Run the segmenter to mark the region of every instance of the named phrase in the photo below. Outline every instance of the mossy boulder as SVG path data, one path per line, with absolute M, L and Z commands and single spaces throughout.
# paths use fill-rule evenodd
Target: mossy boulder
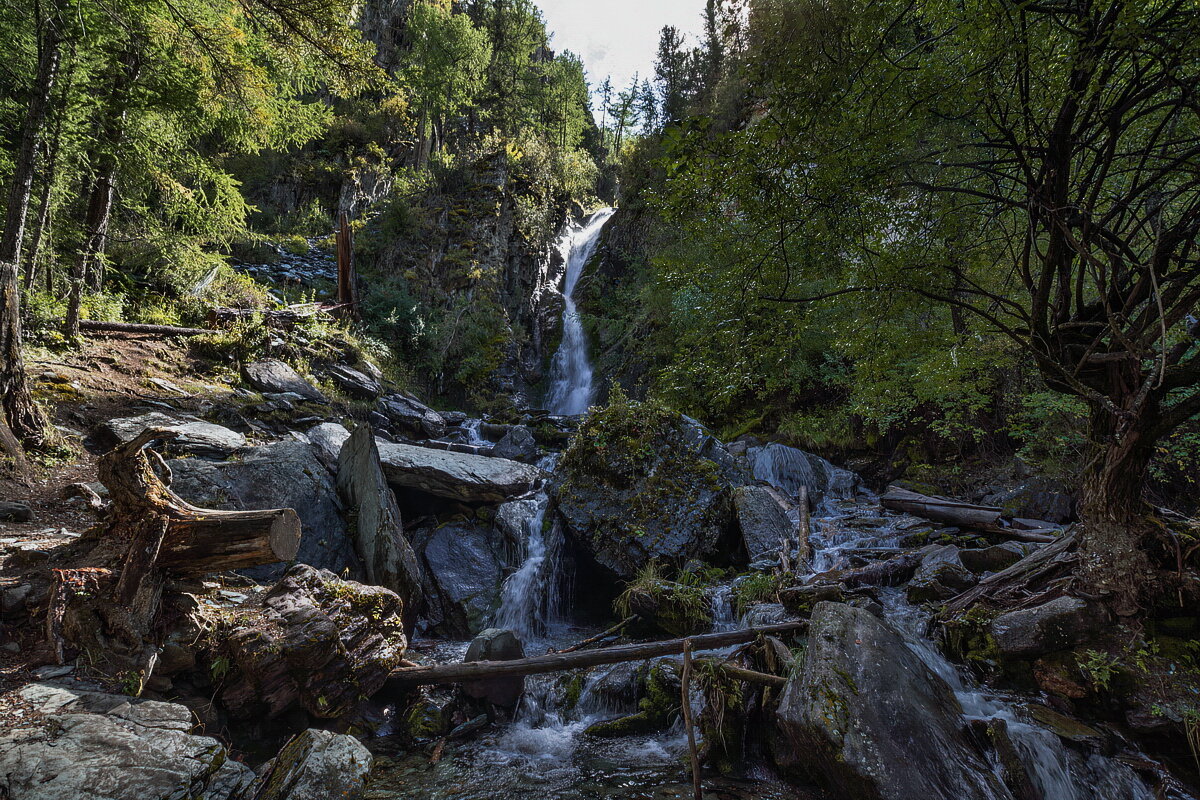
M 676 565 L 715 554 L 733 528 L 729 486 L 715 463 L 694 449 L 690 428 L 684 417 L 655 404 L 628 401 L 618 392 L 609 406 L 593 412 L 581 425 L 564 454 L 552 488 L 569 535 L 578 548 L 612 576 L 630 580 L 648 563 L 655 560 Z

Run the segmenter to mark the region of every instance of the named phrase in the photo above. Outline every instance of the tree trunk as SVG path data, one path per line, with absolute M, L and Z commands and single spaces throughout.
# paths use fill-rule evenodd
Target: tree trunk
M 1085 471 L 1082 487 L 1080 554 L 1080 572 L 1089 590 L 1111 595 L 1114 608 L 1119 614 L 1132 615 L 1154 591 L 1157 582 L 1147 548 L 1153 527 L 1148 518 L 1150 509 L 1142 497 L 1148 468 L 1156 441 L 1147 422 L 1157 417 L 1157 409 L 1148 409 L 1137 417 L 1121 419 L 1104 408 L 1093 409 L 1089 433 L 1097 451 Z
M 68 56 L 68 66 L 65 79 L 57 103 L 58 108 L 46 148 L 45 166 L 42 170 L 42 181 L 39 193 L 37 218 L 32 233 L 31 249 L 27 257 L 24 279 L 24 291 L 27 295 L 34 285 L 43 245 L 50 236 L 52 193 L 56 174 L 61 142 L 63 122 L 67 114 L 67 110 L 74 71 L 73 49 Z M 47 290 L 50 291 L 51 278 Z
M 8 194 L 4 231 L 0 239 L 0 407 L 10 431 L 27 447 L 39 448 L 45 441 L 45 419 L 32 398 L 21 354 L 22 336 L 18 274 L 39 144 L 42 134 L 52 89 L 59 70 L 61 50 L 58 34 L 49 23 L 44 22 L 47 32 L 41 44 L 37 78 L 29 101 Z

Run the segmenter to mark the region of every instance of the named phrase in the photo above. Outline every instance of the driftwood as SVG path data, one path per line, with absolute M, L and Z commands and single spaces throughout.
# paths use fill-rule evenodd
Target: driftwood
M 291 560 L 300 546 L 300 522 L 294 510 L 220 511 L 194 507 L 177 496 L 156 474 L 153 464 L 169 474 L 164 461 L 145 446 L 155 439 L 171 439 L 176 432 L 152 428 L 101 457 L 98 475 L 112 496 L 108 522 L 86 536 L 95 545 L 70 568 L 54 569 L 47 618 L 47 638 L 61 662 L 67 647 L 105 657 L 110 673 L 131 671 L 147 678 L 153 670 L 158 649 L 152 635 L 167 580 L 173 577 L 192 578 L 218 571 Z
M 219 307 L 210 309 L 207 315 L 206 322 L 210 328 L 228 328 L 235 324 L 253 319 L 259 319 L 269 327 L 287 330 L 293 328 L 305 319 L 314 315 L 321 310 L 319 306 L 303 306 L 298 308 L 292 307 L 285 309 L 271 310 Z
M 700 635 L 681 639 L 617 646 L 586 651 L 545 655 L 507 661 L 483 661 L 447 664 L 398 669 L 392 672 L 388 682 L 389 691 L 403 691 L 414 686 L 450 684 L 489 678 L 532 675 L 609 664 L 644 660 L 661 656 L 676 655 L 683 652 L 685 642 L 690 642 L 693 650 L 713 649 L 752 641 L 761 635 L 798 631 L 807 627 L 807 621 L 797 621 L 741 630 Z
M 879 500 L 886 509 L 910 514 L 933 521 L 1024 541 L 1040 543 L 1054 542 L 1058 537 L 1049 532 L 1055 529 L 1021 530 L 1003 525 L 1003 512 L 1000 508 L 972 504 L 936 496 L 929 496 L 891 486 Z
M 211 330 L 173 326 L 87 320 L 81 320 L 79 324 L 80 330 L 84 332 L 101 333 L 126 333 L 189 337 L 211 333 Z
M 977 585 L 947 602 L 940 615 L 944 619 L 952 618 L 978 604 L 1009 610 L 1036 605 L 1065 593 L 1078 559 L 1076 552 L 1077 543 L 1074 532 L 1068 532 L 1049 545 L 1040 549 L 1009 567 L 982 580 Z

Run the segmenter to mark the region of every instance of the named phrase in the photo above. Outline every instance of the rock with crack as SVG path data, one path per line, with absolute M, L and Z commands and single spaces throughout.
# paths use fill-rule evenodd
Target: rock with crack
M 528 493 L 540 483 L 544 474 L 535 467 L 510 460 L 401 444 L 379 444 L 379 452 L 384 471 L 389 483 L 393 486 L 419 490 L 431 494 L 470 503 L 499 503 Z
M 374 760 L 365 746 L 352 736 L 318 729 L 308 729 L 292 739 L 264 769 L 262 777 L 255 788 L 254 800 L 355 800 L 363 795 L 366 779 Z
M 248 767 L 231 759 L 224 745 L 210 737 L 192 735 L 193 714 L 183 705 L 133 699 L 127 696 L 83 689 L 68 682 L 47 681 L 30 684 L 18 691 L 21 699 L 35 708 L 40 715 L 0 731 L 0 795 L 8 800 L 127 800 L 131 798 L 176 798 L 203 797 L 209 800 L 236 800 L 245 797 L 256 776 Z
M 266 393 L 293 393 L 307 400 L 324 403 L 328 401 L 326 397 L 310 383 L 302 377 L 291 367 L 282 361 L 271 359 L 247 364 L 243 369 L 245 380 L 256 390 Z
M 403 600 L 411 622 L 415 622 L 414 614 L 422 602 L 421 573 L 416 556 L 404 535 L 400 511 L 392 491 L 386 482 L 380 463 L 379 454 L 370 426 L 365 424 L 359 426 L 340 449 L 337 478 L 338 490 L 355 520 L 352 534 L 356 550 L 370 582 L 394 590 Z
M 132 441 L 148 429 L 159 428 L 174 431 L 175 435 L 168 445 L 168 451 L 211 458 L 224 459 L 247 446 L 247 441 L 243 435 L 225 427 L 187 416 L 172 416 L 157 411 L 140 416 L 108 420 L 97 425 L 92 432 L 92 441 L 103 450 L 109 450 L 118 445 Z
M 950 686 L 919 658 L 890 626 L 865 610 L 838 603 L 820 602 L 814 610 L 803 667 L 789 679 L 776 712 L 777 734 L 773 745 L 776 761 L 785 771 L 818 781 L 835 796 L 867 800 L 1011 800 L 1012 796 L 964 734 L 962 709 Z
M 298 706 L 314 717 L 331 719 L 344 715 L 381 688 L 388 675 L 403 659 L 407 644 L 402 621 L 403 601 L 391 590 L 342 580 L 330 572 L 299 564 L 291 568 L 281 581 L 263 596 L 253 614 L 239 616 L 232 631 L 222 637 L 222 653 L 234 667 L 219 693 L 220 701 L 234 719 L 272 719 Z
M 764 486 L 743 486 L 735 489 L 733 493 L 734 510 L 749 559 L 752 563 L 766 557 L 778 556 L 781 551 L 790 553 L 795 546 L 797 537 L 794 531 L 794 526 L 785 507 L 781 504 L 774 489 Z

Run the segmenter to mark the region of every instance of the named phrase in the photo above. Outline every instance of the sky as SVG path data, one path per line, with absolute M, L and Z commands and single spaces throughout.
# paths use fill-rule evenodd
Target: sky
M 693 44 L 702 28 L 701 14 L 706 0 L 537 0 L 552 34 L 552 48 L 557 51 L 570 50 L 582 57 L 593 89 L 611 74 L 615 87 L 627 88 L 636 72 L 642 77 L 653 77 L 653 68 L 661 27 L 672 25 L 682 30 Z

